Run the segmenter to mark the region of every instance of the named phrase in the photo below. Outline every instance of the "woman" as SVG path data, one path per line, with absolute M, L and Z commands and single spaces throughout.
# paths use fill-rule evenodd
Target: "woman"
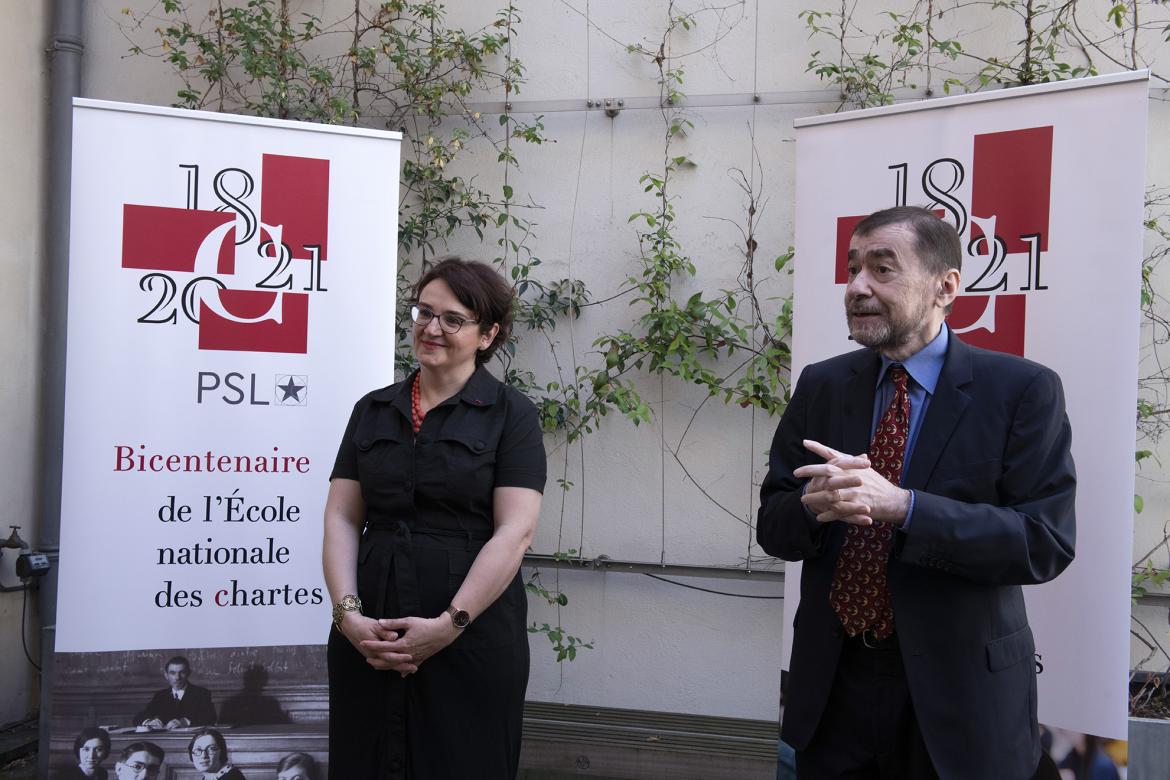
M 225 739 L 219 731 L 213 728 L 204 727 L 195 731 L 188 747 L 189 757 L 194 768 L 203 775 L 204 780 L 245 780 L 245 776 L 230 764 L 228 751 Z
M 277 768 L 277 780 L 320 780 L 319 770 L 316 762 L 311 755 L 301 752 L 288 754 L 279 761 Z
M 534 533 L 545 479 L 545 456 L 537 409 L 522 394 L 500 383 L 482 366 L 509 335 L 514 297 L 510 287 L 490 266 L 450 257 L 434 266 L 417 284 L 411 310 L 413 346 L 419 367 L 406 380 L 366 395 L 354 407 L 332 475 L 325 513 L 324 573 L 335 607 L 328 651 L 330 682 L 330 778 L 494 779 L 515 777 L 518 766 L 522 711 L 528 675 L 527 604 L 518 568 Z
M 109 734 L 103 729 L 95 727 L 87 727 L 79 733 L 74 742 L 74 756 L 77 761 L 76 767 L 70 766 L 59 775 L 67 780 L 90 778 L 96 780 L 107 780 L 108 772 L 100 765 L 110 753 L 111 745 Z

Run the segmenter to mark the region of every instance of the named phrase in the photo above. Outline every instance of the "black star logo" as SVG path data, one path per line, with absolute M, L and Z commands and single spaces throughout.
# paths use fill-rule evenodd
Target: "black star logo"
M 281 402 L 287 401 L 291 398 L 299 403 L 301 400 L 300 393 L 306 386 L 296 384 L 293 377 L 289 376 L 285 384 L 281 385 L 277 385 L 278 389 L 282 391 L 283 395 Z

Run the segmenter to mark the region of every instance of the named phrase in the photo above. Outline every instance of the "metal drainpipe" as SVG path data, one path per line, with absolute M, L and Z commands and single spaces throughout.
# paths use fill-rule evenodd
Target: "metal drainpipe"
M 81 93 L 84 0 L 53 0 L 51 34 L 47 50 L 50 60 L 49 161 L 46 219 L 46 258 L 44 279 L 41 355 L 41 438 L 39 493 L 40 513 L 37 549 L 49 556 L 53 567 L 39 582 L 38 602 L 41 625 L 40 647 L 41 665 L 38 777 L 47 777 L 49 772 L 52 696 L 55 682 L 54 658 L 59 554 L 69 255 L 72 133 L 72 99 Z

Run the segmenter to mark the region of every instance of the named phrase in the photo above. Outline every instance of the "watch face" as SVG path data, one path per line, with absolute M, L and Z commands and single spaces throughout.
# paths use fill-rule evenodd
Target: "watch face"
M 470 622 L 470 618 L 469 613 L 463 610 L 455 610 L 451 615 L 455 627 L 460 628 L 464 628 L 468 626 Z
M 346 612 L 360 612 L 362 608 L 361 600 L 355 595 L 347 594 L 338 602 L 333 607 L 333 620 L 335 624 L 339 625 Z

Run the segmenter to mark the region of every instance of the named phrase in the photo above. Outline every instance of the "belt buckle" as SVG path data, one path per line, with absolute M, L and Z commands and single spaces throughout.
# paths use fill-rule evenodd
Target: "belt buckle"
M 864 646 L 869 649 L 878 649 L 878 643 L 879 641 L 872 629 L 867 628 L 862 631 L 860 635 Z M 871 637 L 873 642 L 871 645 Z

